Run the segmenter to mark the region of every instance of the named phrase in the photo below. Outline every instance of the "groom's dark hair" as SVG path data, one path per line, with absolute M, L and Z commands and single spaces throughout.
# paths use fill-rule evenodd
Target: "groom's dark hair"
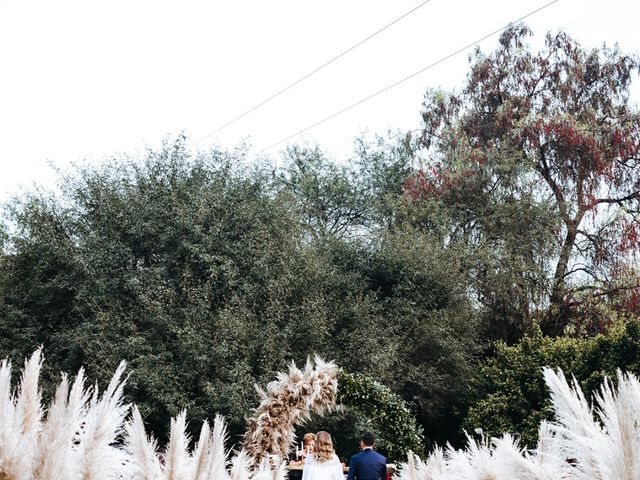
M 370 432 L 365 432 L 361 437 L 361 439 L 362 443 L 366 446 L 373 446 L 375 442 L 375 438 L 373 434 Z

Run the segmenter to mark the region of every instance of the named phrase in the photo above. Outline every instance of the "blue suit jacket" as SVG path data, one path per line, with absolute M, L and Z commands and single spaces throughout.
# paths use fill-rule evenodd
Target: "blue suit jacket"
M 378 453 L 371 449 L 365 449 L 360 453 L 352 457 L 349 466 L 349 470 L 347 480 L 386 480 L 387 471 L 386 468 L 386 458 Z

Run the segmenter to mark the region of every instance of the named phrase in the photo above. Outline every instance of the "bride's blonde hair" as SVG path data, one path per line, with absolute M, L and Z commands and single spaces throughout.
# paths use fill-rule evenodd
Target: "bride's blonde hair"
M 316 441 L 314 451 L 314 455 L 317 460 L 321 462 L 326 461 L 332 459 L 335 452 L 334 451 L 331 435 L 325 431 L 319 431 L 316 435 Z

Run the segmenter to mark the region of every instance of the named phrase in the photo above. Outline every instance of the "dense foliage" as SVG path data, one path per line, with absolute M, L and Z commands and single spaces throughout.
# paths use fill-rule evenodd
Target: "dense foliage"
M 640 64 L 640 59 L 606 47 L 587 51 L 565 33 L 547 35 L 544 49 L 533 53 L 525 44 L 530 32 L 525 26 L 515 26 L 505 31 L 495 52 L 486 55 L 477 50 L 462 92 L 429 91 L 425 99 L 423 114 L 425 124 L 420 148 L 434 159 L 408 183 L 408 195 L 419 208 L 415 222 L 424 228 L 437 229 L 446 242 L 460 241 L 472 249 L 476 263 L 468 267 L 473 287 L 489 316 L 496 337 L 524 332 L 541 307 L 545 309 L 543 328 L 547 333 L 560 334 L 573 317 L 573 307 L 580 303 L 578 292 L 612 296 L 638 285 L 636 274 L 625 275 L 637 259 L 640 191 L 640 113 L 629 105 L 629 85 Z
M 352 371 L 364 373 L 400 391 L 415 409 L 428 404 L 419 422 L 440 439 L 455 433 L 457 426 L 441 420 L 453 418 L 448 407 L 460 403 L 463 388 L 424 393 L 426 386 L 447 377 L 452 382 L 469 375 L 477 341 L 469 310 L 453 275 L 431 261 L 432 247 L 411 242 L 410 231 L 382 232 L 368 239 L 343 238 L 321 229 L 321 237 L 309 236 L 310 229 L 319 228 L 298 205 L 315 200 L 296 194 L 259 168 L 241 169 L 244 152 L 213 152 L 194 158 L 186 151 L 183 139 L 137 160 L 120 159 L 96 168 L 87 167 L 67 176 L 59 196 L 36 193 L 20 198 L 11 207 L 10 218 L 15 230 L 8 240 L 2 262 L 2 301 L 0 305 L 0 354 L 18 358 L 42 343 L 49 367 L 45 377 L 51 383 L 59 370 L 74 371 L 83 364 L 90 375 L 103 380 L 121 359 L 129 360 L 131 372 L 126 395 L 138 404 L 150 427 L 163 439 L 169 416 L 186 407 L 194 419 L 211 418 L 216 412 L 226 415 L 233 435 L 243 432 L 245 418 L 257 400 L 253 384 L 265 384 L 292 359 L 301 364 L 314 352 Z M 441 321 L 449 314 L 451 323 Z
M 495 355 L 484 363 L 474 389 L 477 398 L 471 405 L 464 426 L 471 432 L 480 427 L 486 435 L 496 435 L 505 432 L 519 435 L 523 443 L 532 447 L 536 444 L 540 422 L 552 418 L 551 404 L 543 376 L 543 367 L 560 368 L 568 375 L 576 376 L 588 400 L 606 377 L 615 378 L 617 369 L 636 374 L 640 373 L 640 322 L 632 321 L 625 324 L 618 324 L 607 333 L 587 338 L 555 338 L 543 337 L 540 333 L 524 338 L 516 345 L 509 347 L 502 343 L 498 344 Z
M 419 454 L 423 454 L 425 449 L 422 429 L 416 424 L 414 416 L 407 408 L 402 398 L 395 394 L 387 387 L 362 375 L 354 374 L 342 371 L 339 377 L 338 390 L 338 404 L 357 410 L 373 425 L 368 429 L 380 432 L 376 445 L 387 457 L 390 462 L 400 461 L 410 451 Z

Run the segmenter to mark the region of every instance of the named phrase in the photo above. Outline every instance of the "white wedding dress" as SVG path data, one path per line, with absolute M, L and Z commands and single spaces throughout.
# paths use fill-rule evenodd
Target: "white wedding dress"
M 329 460 L 320 462 L 316 459 L 314 455 L 310 455 L 306 457 L 303 469 L 302 480 L 344 480 L 344 476 L 342 466 L 336 454 Z

